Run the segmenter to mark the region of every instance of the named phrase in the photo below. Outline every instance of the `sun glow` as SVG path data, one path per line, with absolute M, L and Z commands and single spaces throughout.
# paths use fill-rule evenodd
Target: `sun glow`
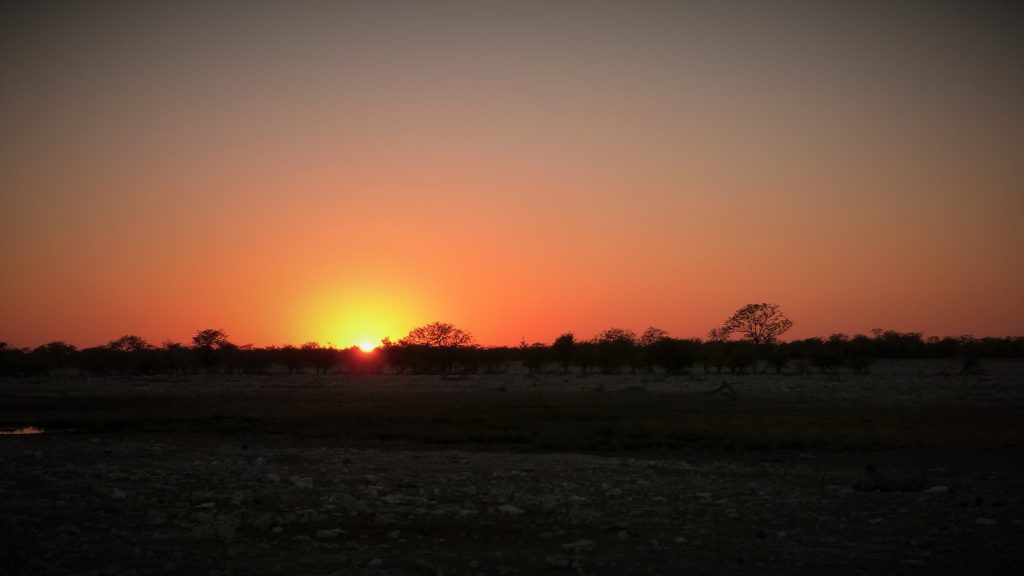
M 425 316 L 416 298 L 386 285 L 371 285 L 360 288 L 344 287 L 331 287 L 323 288 L 302 298 L 302 305 L 294 315 L 294 341 L 313 339 L 323 342 L 330 341 L 343 348 L 355 346 L 365 353 L 371 352 L 380 346 L 385 337 L 395 339 L 404 335 L 415 325 L 415 319 Z

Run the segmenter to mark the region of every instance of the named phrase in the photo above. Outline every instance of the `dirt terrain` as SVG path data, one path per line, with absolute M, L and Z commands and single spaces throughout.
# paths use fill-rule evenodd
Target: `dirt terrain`
M 482 375 L 454 381 L 424 376 L 234 376 L 84 379 L 77 376 L 0 380 L 0 428 L 40 427 L 46 433 L 0 436 L 0 574 L 390 574 L 447 575 L 568 573 L 589 574 L 987 574 L 1012 573 L 1024 565 L 1024 363 L 987 363 L 985 373 L 959 375 L 955 363 L 893 362 L 875 366 L 871 376 L 823 375 L 564 376 Z M 897 491 L 858 490 L 868 464 L 893 482 L 915 481 Z

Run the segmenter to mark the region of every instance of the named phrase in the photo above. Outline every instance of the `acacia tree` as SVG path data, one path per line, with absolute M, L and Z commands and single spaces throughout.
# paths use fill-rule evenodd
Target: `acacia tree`
M 210 350 L 215 348 L 219 349 L 230 345 L 225 332 L 219 329 L 205 329 L 199 331 L 194 335 L 192 340 L 195 347 L 201 349 Z
M 637 343 L 637 335 L 630 329 L 610 328 L 596 335 L 593 342 L 596 346 L 598 360 L 602 374 L 619 373 L 623 364 L 630 362 Z
M 126 335 L 118 339 L 112 341 L 106 346 L 111 350 L 121 352 L 136 352 L 153 349 L 153 346 L 139 336 L 133 335 Z
M 566 332 L 556 338 L 551 346 L 551 354 L 562 367 L 562 372 L 567 374 L 575 353 L 576 344 L 575 335 L 571 332 Z
M 734 313 L 712 337 L 717 335 L 724 336 L 739 334 L 745 339 L 757 345 L 774 343 L 777 338 L 792 327 L 793 323 L 782 311 L 780 305 L 767 303 L 748 304 Z
M 227 335 L 223 330 L 217 329 L 205 329 L 199 331 L 194 335 L 192 340 L 196 351 L 198 351 L 200 362 L 205 366 L 207 371 L 210 373 L 217 364 L 223 364 L 226 356 L 236 347 L 228 339 Z
M 432 347 L 458 347 L 472 344 L 473 339 L 471 334 L 449 323 L 435 322 L 412 329 L 407 336 L 399 340 L 399 345 L 427 346 Z

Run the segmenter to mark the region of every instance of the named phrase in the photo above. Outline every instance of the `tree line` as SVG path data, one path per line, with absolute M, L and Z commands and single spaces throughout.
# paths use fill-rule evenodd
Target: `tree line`
M 869 335 L 833 334 L 826 338 L 812 338 L 782 342 L 779 337 L 794 325 L 775 304 L 761 303 L 744 306 L 704 338 L 674 338 L 665 331 L 651 326 L 639 335 L 629 329 L 609 328 L 589 339 L 580 339 L 568 331 L 549 343 L 523 341 L 517 346 L 476 346 L 471 334 L 449 323 L 436 322 L 415 328 L 397 342 L 386 338 L 380 347 L 368 354 L 357 347 L 337 348 L 312 342 L 301 345 L 257 347 L 232 343 L 223 329 L 198 330 L 190 345 L 173 342 L 154 345 L 137 336 L 127 335 L 100 346 L 80 349 L 58 340 L 33 348 L 12 348 L 0 341 L 0 376 L 34 376 L 70 371 L 85 375 L 189 374 L 352 373 L 435 374 L 457 376 L 478 373 L 506 373 L 515 365 L 534 375 L 551 372 L 583 374 L 660 373 L 670 375 L 698 372 L 739 374 L 752 372 L 833 373 L 842 369 L 865 375 L 877 359 L 914 358 L 958 359 L 964 371 L 980 370 L 984 359 L 1024 359 L 1024 337 L 923 337 L 922 333 L 876 329 Z

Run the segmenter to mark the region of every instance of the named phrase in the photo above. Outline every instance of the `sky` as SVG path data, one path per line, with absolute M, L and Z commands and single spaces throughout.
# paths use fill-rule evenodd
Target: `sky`
M 876 327 L 936 335 L 1024 335 L 1024 17 L 1007 2 L 730 2 L 606 1 L 482 2 L 49 2 L 0 11 L 0 341 L 27 347 L 58 339 L 86 347 L 134 333 L 152 342 L 187 341 L 200 328 L 222 328 L 235 343 L 261 345 L 316 341 L 342 346 L 404 336 L 412 327 L 438 320 L 457 324 L 486 346 L 547 341 L 568 330 L 585 339 L 612 325 L 639 331 L 653 324 L 678 337 L 701 337 L 746 303 L 777 302 L 796 324 L 786 338 L 865 333 Z

